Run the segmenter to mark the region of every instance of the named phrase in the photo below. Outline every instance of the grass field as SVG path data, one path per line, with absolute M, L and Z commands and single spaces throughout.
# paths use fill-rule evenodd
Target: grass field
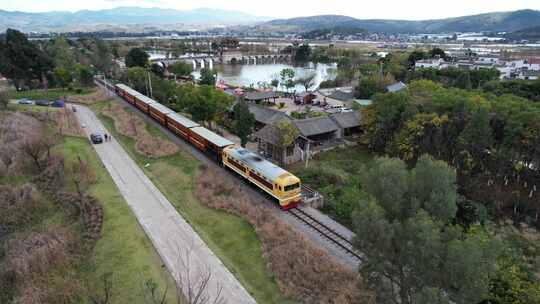
M 199 163 L 194 157 L 182 150 L 174 155 L 155 159 L 147 158 L 136 152 L 133 139 L 121 135 L 115 130 L 113 120 L 99 113 L 105 102 L 93 106 L 99 117 L 113 136 L 118 139 L 129 154 L 141 167 L 145 173 L 200 235 L 213 251 L 254 297 L 258 303 L 292 303 L 282 297 L 278 288 L 271 274 L 267 272 L 261 252 L 260 243 L 254 230 L 248 223 L 239 217 L 203 206 L 194 196 L 194 178 L 198 171 Z M 147 124 L 147 129 L 151 134 L 165 138 L 164 134 L 156 128 Z
M 78 156 L 89 162 L 97 177 L 97 183 L 92 186 L 90 193 L 100 200 L 104 208 L 103 236 L 97 243 L 91 259 L 81 264 L 79 268 L 81 274 L 89 284 L 89 289 L 102 292 L 101 276 L 108 273 L 112 273 L 113 285 L 113 299 L 112 303 L 141 304 L 147 303 L 144 299 L 142 292 L 143 283 L 147 280 L 155 281 L 162 290 L 168 286 L 169 303 L 176 303 L 175 286 L 172 278 L 168 272 L 163 266 L 160 258 L 155 251 L 150 241 L 146 236 L 106 170 L 102 165 L 92 147 L 86 138 L 76 137 L 65 137 L 61 146 L 66 162 L 66 169 Z M 65 173 L 69 177 L 69 169 Z
M 318 154 L 310 161 L 307 169 L 302 162 L 294 165 L 289 168 L 294 174 L 301 178 L 302 182 L 322 193 L 325 198 L 325 205 L 321 210 L 326 213 L 347 227 L 352 227 L 350 216 L 358 204 L 360 199 L 366 195 L 361 188 L 359 177 L 363 166 L 369 166 L 373 160 L 373 155 L 366 151 L 363 147 L 357 146 L 334 150 Z
M 53 88 L 55 89 L 50 89 L 46 91 L 41 89 L 36 90 L 18 91 L 13 90 L 9 92 L 10 99 L 16 99 L 27 98 L 33 100 L 43 99 L 52 100 L 58 100 L 60 97 L 72 95 L 82 95 L 90 93 L 92 89 L 90 88 L 80 88 L 80 93 L 75 90 L 70 90 L 58 88 Z

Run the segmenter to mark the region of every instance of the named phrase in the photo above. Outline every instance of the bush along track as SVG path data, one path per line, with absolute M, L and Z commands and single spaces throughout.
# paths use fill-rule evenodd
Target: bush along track
M 287 296 L 294 298 L 303 303 L 375 303 L 371 292 L 362 288 L 362 279 L 357 273 L 348 270 L 335 262 L 325 253 L 312 245 L 290 226 L 284 223 L 263 205 L 253 203 L 249 197 L 237 186 L 233 185 L 221 172 L 202 166 L 196 180 L 196 196 L 203 203 L 209 207 L 226 211 L 240 216 L 249 222 L 254 228 L 262 244 L 263 255 L 268 268 L 274 275 L 282 292 Z

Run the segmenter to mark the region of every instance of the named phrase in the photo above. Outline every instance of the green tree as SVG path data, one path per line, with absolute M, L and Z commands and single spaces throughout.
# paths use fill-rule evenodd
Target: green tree
M 178 76 L 190 76 L 193 70 L 192 66 L 191 65 L 180 61 L 173 64 L 168 68 L 170 72 Z
M 280 83 L 279 80 L 280 79 L 275 78 L 271 80 L 270 84 L 276 91 L 277 89 L 278 88 Z
M 203 68 L 202 70 L 201 68 L 200 75 L 199 84 L 203 85 L 214 86 L 215 86 L 217 78 L 217 74 L 214 70 L 207 68 Z
M 113 66 L 113 55 L 111 50 L 108 44 L 103 40 L 99 39 L 95 39 L 93 48 L 92 61 L 97 70 L 104 73 L 110 77 L 111 70 Z M 127 60 L 127 55 L 125 59 Z
M 489 290 L 489 282 L 495 271 L 495 260 L 499 253 L 498 243 L 490 239 L 480 226 L 465 232 L 460 227 L 452 224 L 456 209 L 456 175 L 454 170 L 441 161 L 436 161 L 425 155 L 419 159 L 416 167 L 409 172 L 404 162 L 398 159 L 378 158 L 371 168 L 363 172 L 361 180 L 364 190 L 369 194 L 369 198 L 363 200 L 353 216 L 353 220 L 356 234 L 354 245 L 364 254 L 365 260 L 362 264 L 361 271 L 382 301 L 407 304 L 418 303 L 476 303 L 485 298 Z
M 355 95 L 357 98 L 366 99 L 371 99 L 378 91 L 378 86 L 377 82 L 375 78 L 370 76 L 369 77 L 365 76 L 360 78 L 359 82 L 355 89 Z
M 234 107 L 234 119 L 235 119 L 233 127 L 235 134 L 239 136 L 241 141 L 241 146 L 244 147 L 248 141 L 249 135 L 253 132 L 255 125 L 255 116 L 249 111 L 249 107 L 245 101 L 239 101 Z
M 455 86 L 459 88 L 468 90 L 472 89 L 471 75 L 470 75 L 469 71 L 461 71 L 455 81 Z
M 489 155 L 489 150 L 493 143 L 493 133 L 490 124 L 489 113 L 487 109 L 481 106 L 474 111 L 469 121 L 460 135 L 458 139 L 458 142 L 462 150 L 465 150 L 472 155 L 473 158 L 481 162 L 479 165 L 483 165 L 485 156 Z
M 283 85 L 287 90 L 288 91 L 292 88 L 293 88 L 295 84 L 294 83 L 295 72 L 293 69 L 289 68 L 284 68 L 286 69 L 281 70 L 280 75 L 281 85 Z
M 440 48 L 436 47 L 429 51 L 429 55 L 432 59 L 433 58 L 437 56 L 438 56 L 443 59 L 446 59 L 447 57 L 446 52 Z
M 153 63 L 150 67 L 150 70 L 152 73 L 160 78 L 164 78 L 165 69 L 161 65 L 157 63 Z
M 311 52 L 312 54 L 311 48 L 308 43 L 304 43 L 297 48 L 294 57 L 294 61 L 297 62 L 304 63 L 309 61 L 311 57 Z
M 59 37 L 54 39 L 51 48 L 50 46 L 51 57 L 53 58 L 55 66 L 69 70 L 74 68 L 75 62 L 75 56 L 67 40 L 63 37 Z
M 188 111 L 192 116 L 194 120 L 202 122 L 208 122 L 210 126 L 213 121 L 221 114 L 226 112 L 229 108 L 232 102 L 232 98 L 224 93 L 211 86 L 203 85 L 186 91 L 182 97 L 185 101 L 186 107 Z
M 281 120 L 274 123 L 273 124 L 276 130 L 278 139 L 278 146 L 283 149 L 293 144 L 299 134 L 299 130 L 289 121 L 285 120 Z
M 51 59 L 42 51 L 33 44 L 29 42 L 24 34 L 16 30 L 8 29 L 5 35 L 0 38 L 0 59 L 2 59 L 2 63 L 0 63 L 0 73 L 12 80 L 17 90 L 24 85 L 30 85 L 31 80 L 37 80 L 41 81 L 42 85 L 46 86 L 46 74 L 52 70 L 53 64 Z
M 140 67 L 132 67 L 127 70 L 127 75 L 128 81 L 131 87 L 140 92 L 144 92 L 147 95 L 149 95 L 148 88 L 148 73 L 144 68 Z
M 77 77 L 80 85 L 86 87 L 92 86 L 93 84 L 93 73 L 90 67 L 82 65 L 77 65 Z
M 424 59 L 426 59 L 428 56 L 424 51 L 420 50 L 415 50 L 409 54 L 409 56 L 407 60 L 409 67 L 414 67 L 417 60 L 418 61 Z
M 65 88 L 73 81 L 73 77 L 71 73 L 66 69 L 61 67 L 58 67 L 54 69 L 54 78 L 56 82 L 60 87 Z
M 140 48 L 132 48 L 128 53 L 125 58 L 125 62 L 127 67 L 146 67 L 148 64 L 149 56 L 150 55 Z

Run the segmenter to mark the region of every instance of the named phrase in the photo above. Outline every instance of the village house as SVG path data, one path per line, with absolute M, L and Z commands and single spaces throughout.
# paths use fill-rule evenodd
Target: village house
M 361 132 L 360 123 L 361 115 L 359 112 L 337 113 L 326 116 L 295 120 L 281 112 L 270 109 L 265 110 L 261 110 L 261 107 L 250 107 L 256 118 L 258 126 L 263 126 L 252 136 L 257 140 L 258 152 L 265 157 L 281 164 L 290 164 L 302 160 L 309 151 L 310 155 L 319 151 L 337 146 L 344 143 L 344 138 Z M 281 147 L 279 144 L 279 134 L 274 124 L 284 119 L 297 129 L 297 136 L 289 147 Z

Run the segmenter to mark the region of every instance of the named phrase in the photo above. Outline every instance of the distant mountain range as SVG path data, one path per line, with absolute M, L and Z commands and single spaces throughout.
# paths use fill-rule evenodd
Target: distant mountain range
M 267 17 L 260 17 L 237 11 L 221 10 L 205 8 L 184 11 L 171 9 L 130 7 L 119 7 L 117 8 L 93 11 L 85 10 L 72 13 L 59 11 L 55 12 L 33 13 L 0 10 L 0 32 L 10 27 L 27 32 L 34 32 L 96 31 L 101 30 L 135 32 L 140 32 L 150 30 L 178 30 L 201 29 L 210 27 L 240 25 L 242 30 L 247 30 L 263 32 L 280 32 L 303 33 L 314 31 L 340 28 L 345 29 L 356 29 L 371 32 L 400 33 L 431 33 L 476 32 L 486 31 L 495 32 L 509 32 L 526 31 L 540 26 L 540 11 L 532 10 L 521 10 L 509 12 L 499 12 L 445 19 L 416 21 L 379 19 L 363 20 L 341 15 L 326 15 L 273 20 Z
M 540 11 L 532 10 L 521 10 L 509 12 L 499 12 L 453 18 L 434 20 L 411 21 L 403 20 L 386 20 L 382 19 L 362 20 L 350 17 L 337 15 L 326 15 L 274 20 L 260 24 L 254 27 L 255 30 L 263 31 L 290 32 L 305 32 L 322 29 L 340 27 L 365 29 L 370 32 L 403 33 L 438 33 L 461 32 L 478 32 L 482 31 L 501 32 L 513 32 L 536 26 L 540 26 Z
M 205 26 L 251 24 L 272 19 L 267 17 L 260 17 L 237 11 L 220 10 L 205 8 L 184 11 L 171 9 L 130 7 L 118 7 L 118 8 L 94 11 L 88 10 L 77 11 L 73 13 L 60 11 L 40 13 L 32 13 L 0 10 L 0 31 L 5 31 L 6 28 L 15 28 L 26 32 L 35 31 L 39 32 L 56 31 L 78 31 L 109 29 L 129 30 L 131 25 L 146 25 L 165 29 L 167 24 L 169 29 L 186 29 L 190 26 L 198 27 Z

